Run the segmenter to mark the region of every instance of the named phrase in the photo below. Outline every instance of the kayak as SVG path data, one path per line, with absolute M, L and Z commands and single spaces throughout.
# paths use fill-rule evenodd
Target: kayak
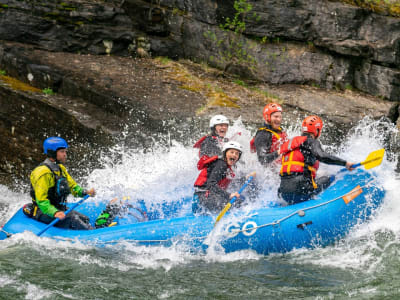
M 191 197 L 183 197 L 175 202 L 149 208 L 143 203 L 139 203 L 138 211 L 147 218 L 132 218 L 128 221 L 121 219 L 116 226 L 90 230 L 74 230 L 51 227 L 40 236 L 62 240 L 76 241 L 97 246 L 114 244 L 124 241 L 146 246 L 159 245 L 167 247 L 174 245 L 182 245 L 193 251 L 206 251 L 210 246 L 219 245 L 226 252 L 230 252 L 249 249 L 261 254 L 267 254 L 277 252 L 283 253 L 294 249 L 326 246 L 345 236 L 355 225 L 367 221 L 383 200 L 385 192 L 373 173 L 359 169 L 352 172 L 340 173 L 330 187 L 312 199 L 295 205 L 266 207 L 252 209 L 240 208 L 233 208 L 226 213 L 218 224 L 214 226 L 217 215 L 194 215 L 191 211 Z M 29 230 L 36 234 L 48 226 L 26 216 L 21 207 L 0 231 L 0 239 Z M 76 209 L 90 217 L 93 222 L 105 205 L 92 202 L 85 202 Z M 270 195 L 272 203 L 277 203 L 277 195 Z

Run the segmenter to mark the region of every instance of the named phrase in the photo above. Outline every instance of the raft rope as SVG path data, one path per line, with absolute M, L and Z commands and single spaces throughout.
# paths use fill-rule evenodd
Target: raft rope
M 12 235 L 12 234 L 8 232 L 1 228 L 0 231 L 6 234 L 7 238 L 11 237 Z
M 237 234 L 242 232 L 251 231 L 256 229 L 265 227 L 278 225 L 284 221 L 302 212 L 320 207 L 341 199 L 347 195 L 352 194 L 364 188 L 370 187 L 373 180 L 371 180 L 364 185 L 352 190 L 347 193 L 340 196 L 336 198 L 320 203 L 313 206 L 302 209 L 297 210 L 286 216 L 270 223 L 265 224 L 240 230 L 234 230 L 228 233 L 222 234 L 218 236 L 228 236 L 231 234 Z M 171 239 L 157 240 L 139 240 L 125 239 L 124 241 L 128 242 L 143 243 L 161 243 L 172 242 Z M 121 240 L 117 240 L 113 241 L 108 241 L 104 242 L 96 241 L 95 244 L 114 244 L 119 242 Z M 198 240 L 205 239 L 209 236 L 193 237 L 186 241 L 194 240 Z M 66 241 L 73 241 L 76 239 L 68 238 L 61 238 L 59 237 L 55 239 Z
M 278 220 L 274 221 L 270 223 L 264 224 L 257 226 L 244 229 L 231 231 L 232 235 L 234 232 L 235 234 L 243 232 L 250 231 L 260 228 L 271 226 L 279 225 L 282 222 L 292 217 L 301 213 L 302 212 L 316 208 L 326 205 L 330 203 L 341 199 L 347 195 L 352 194 L 362 189 L 363 188 L 369 187 L 371 185 L 368 183 L 356 189 L 354 189 L 347 193 L 343 195 L 338 197 L 313 206 L 298 210 Z

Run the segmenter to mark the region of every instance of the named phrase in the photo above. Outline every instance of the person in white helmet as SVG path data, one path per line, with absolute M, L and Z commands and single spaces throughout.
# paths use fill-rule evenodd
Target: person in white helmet
M 240 197 L 239 192 L 228 193 L 226 190 L 232 180 L 235 176 L 233 169 L 236 164 L 239 160 L 242 154 L 243 148 L 238 142 L 230 141 L 225 143 L 222 152 L 222 156 L 215 155 L 206 160 L 202 159 L 199 160 L 198 167 L 201 171 L 197 179 L 194 184 L 195 188 L 195 191 L 193 199 L 193 212 L 201 212 L 202 210 L 207 212 L 216 213 L 222 210 L 227 203 L 235 196 L 239 199 Z M 234 202 L 239 203 L 240 201 Z
M 199 156 L 201 157 L 205 156 L 208 158 L 217 155 L 221 155 L 223 146 L 228 140 L 225 136 L 228 130 L 229 122 L 228 118 L 222 115 L 214 115 L 210 120 L 209 127 L 210 125 L 211 133 L 201 138 L 195 143 L 194 148 L 199 148 Z

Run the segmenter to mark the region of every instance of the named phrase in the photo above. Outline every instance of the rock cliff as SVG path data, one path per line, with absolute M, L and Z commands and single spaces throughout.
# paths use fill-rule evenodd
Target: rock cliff
M 287 120 L 294 120 L 308 113 L 317 113 L 342 127 L 349 126 L 367 114 L 376 118 L 387 116 L 393 122 L 399 122 L 400 68 L 400 19 L 374 13 L 368 10 L 336 1 L 302 0 L 290 0 L 242 1 L 252 6 L 248 12 L 239 16 L 244 25 L 237 33 L 221 29 L 221 24 L 231 24 L 237 12 L 233 0 L 155 0 L 89 1 L 29 1 L 3 0 L 0 4 L 0 120 L 1 139 L 0 172 L 6 179 L 13 173 L 25 179 L 31 168 L 41 160 L 41 141 L 48 135 L 59 134 L 74 141 L 84 153 L 91 153 L 79 162 L 86 165 L 91 161 L 96 161 L 101 152 L 118 139 L 122 132 L 132 134 L 137 145 L 147 145 L 153 134 L 168 132 L 168 122 L 181 126 L 182 130 L 174 132 L 176 138 L 194 130 L 198 115 L 221 112 L 233 117 L 241 116 L 246 123 L 255 124 L 260 122 L 259 113 L 267 101 L 280 101 L 287 110 Z M 222 72 L 199 67 L 191 63 L 176 64 L 172 62 L 165 65 L 152 61 L 151 57 L 163 56 L 175 59 L 186 59 L 216 67 Z M 251 94 L 248 89 L 259 91 L 263 96 Z M 236 87 L 244 83 L 248 90 L 244 91 Z M 215 81 L 203 83 L 206 75 Z

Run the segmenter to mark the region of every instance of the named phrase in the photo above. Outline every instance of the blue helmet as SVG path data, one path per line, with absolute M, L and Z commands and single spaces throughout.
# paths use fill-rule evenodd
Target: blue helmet
M 54 158 L 56 158 L 56 153 L 58 149 L 67 148 L 68 148 L 68 144 L 67 143 L 63 138 L 57 137 L 50 137 L 46 139 L 43 144 L 44 152 L 48 156 Z

